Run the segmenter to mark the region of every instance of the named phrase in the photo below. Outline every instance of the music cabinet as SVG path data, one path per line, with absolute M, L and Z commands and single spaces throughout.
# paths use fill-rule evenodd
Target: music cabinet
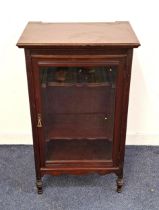
M 29 22 L 19 40 L 17 46 L 25 49 L 25 53 L 29 95 L 32 125 L 34 151 L 36 174 L 36 184 L 39 195 L 42 192 L 42 177 L 46 174 L 56 175 L 65 174 L 72 174 L 79 175 L 91 173 L 97 173 L 103 175 L 114 172 L 117 176 L 117 192 L 121 192 L 123 181 L 123 171 L 125 144 L 129 91 L 133 48 L 137 48 L 140 44 L 128 21 L 123 22 L 101 23 L 53 23 Z

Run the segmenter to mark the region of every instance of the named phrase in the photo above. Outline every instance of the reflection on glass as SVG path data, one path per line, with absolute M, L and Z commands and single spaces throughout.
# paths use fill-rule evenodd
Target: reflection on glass
M 45 155 L 46 161 L 71 160 L 91 160 L 95 159 L 100 160 L 112 160 L 112 154 L 113 132 L 114 122 L 115 100 L 117 70 L 117 66 L 86 67 L 42 67 L 40 70 L 40 79 L 41 89 L 43 128 L 45 140 Z

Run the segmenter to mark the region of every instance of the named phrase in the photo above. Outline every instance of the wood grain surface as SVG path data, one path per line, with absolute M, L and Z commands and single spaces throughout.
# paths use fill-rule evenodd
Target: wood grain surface
M 129 22 L 124 21 L 120 22 L 111 22 L 103 23 L 105 22 L 97 23 L 53 23 L 33 22 L 29 22 L 23 32 L 17 44 L 18 47 L 45 46 L 52 46 L 59 45 L 63 46 L 68 45 L 85 45 L 90 45 L 121 46 L 138 47 L 140 44 Z

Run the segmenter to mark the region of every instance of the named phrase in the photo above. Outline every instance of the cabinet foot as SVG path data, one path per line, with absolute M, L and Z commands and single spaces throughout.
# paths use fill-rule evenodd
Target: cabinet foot
M 117 185 L 117 191 L 118 193 L 122 192 L 123 182 L 123 178 L 119 177 L 118 177 L 116 181 Z
M 42 194 L 43 193 L 42 186 L 42 179 L 41 178 L 36 180 L 36 185 L 38 194 Z

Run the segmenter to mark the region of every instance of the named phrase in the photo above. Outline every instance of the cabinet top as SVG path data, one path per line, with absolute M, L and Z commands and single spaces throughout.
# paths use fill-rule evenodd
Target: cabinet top
M 42 47 L 63 46 L 106 46 L 123 47 L 127 47 L 131 48 L 141 46 L 129 22 L 125 21 L 120 21 L 122 22 L 116 21 L 118 22 L 94 23 L 53 23 L 33 22 L 29 22 L 25 28 L 19 40 L 18 41 L 17 46 L 22 48 L 33 47 Z

